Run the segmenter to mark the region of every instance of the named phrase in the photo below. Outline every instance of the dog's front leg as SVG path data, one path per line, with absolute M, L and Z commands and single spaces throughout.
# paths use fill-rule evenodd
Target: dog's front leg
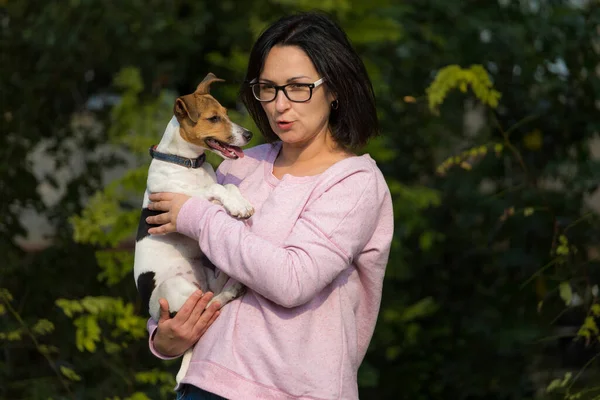
M 205 189 L 202 195 L 209 200 L 214 201 L 218 201 L 226 210 L 229 214 L 237 218 L 247 219 L 253 215 L 254 211 L 253 207 L 241 194 L 238 188 L 234 185 L 230 184 L 224 185 L 214 184 Z

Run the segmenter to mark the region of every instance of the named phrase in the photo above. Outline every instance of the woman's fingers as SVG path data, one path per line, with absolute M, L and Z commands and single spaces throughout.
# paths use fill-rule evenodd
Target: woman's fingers
M 147 230 L 150 235 L 160 235 L 174 232 L 176 231 L 176 227 L 174 224 L 170 223 L 168 224 L 162 225 L 158 227 L 154 227 Z
M 189 318 L 197 303 L 203 296 L 202 290 L 197 290 L 192 293 L 179 310 L 173 319 L 180 324 L 184 324 Z
M 149 210 L 160 211 L 170 211 L 172 202 L 163 200 L 164 201 L 156 201 L 150 202 L 147 206 Z
M 156 225 L 162 225 L 170 222 L 171 218 L 169 213 L 164 213 L 153 216 L 150 216 L 146 218 L 146 222 L 149 224 Z
M 159 298 L 160 311 L 160 315 L 159 320 L 162 321 L 166 320 L 170 318 L 169 312 L 169 308 L 167 300 L 163 298 L 161 298 L 160 300 Z
M 154 337 L 154 343 L 158 351 L 166 355 L 176 355 L 181 354 L 196 342 L 201 337 L 220 314 L 219 310 L 220 306 L 219 302 L 214 302 L 207 308 L 208 302 L 213 298 L 213 294 L 209 292 L 203 295 L 201 290 L 197 290 L 192 294 L 173 318 L 170 318 L 168 311 L 168 305 L 166 299 L 160 299 L 161 315 L 159 322 L 159 327 Z
M 207 292 L 199 299 L 190 313 L 186 322 L 186 325 L 188 325 L 189 329 L 192 329 L 203 314 L 205 310 L 206 306 L 213 296 L 213 292 Z
M 167 212 L 153 216 L 146 217 L 146 222 L 150 225 L 157 225 L 156 227 L 152 227 L 148 229 L 148 233 L 152 235 L 164 234 L 174 232 L 176 231 L 176 224 L 172 222 L 172 218 L 171 213 Z
M 157 202 L 161 201 L 170 200 L 174 197 L 172 193 L 164 192 L 158 192 L 156 193 L 151 193 L 149 196 L 149 200 L 153 202 Z
M 186 195 L 174 193 L 155 193 L 148 196 L 151 201 L 147 206 L 149 210 L 158 211 L 164 211 L 163 213 L 153 216 L 146 217 L 146 222 L 151 225 L 159 225 L 147 231 L 153 235 L 170 233 L 176 231 L 178 214 L 183 204 L 191 197 Z
M 195 323 L 194 330 L 198 337 L 202 336 L 204 333 L 216 318 L 220 312 L 220 304 L 217 302 L 213 302 L 209 307 L 204 309 L 200 317 Z

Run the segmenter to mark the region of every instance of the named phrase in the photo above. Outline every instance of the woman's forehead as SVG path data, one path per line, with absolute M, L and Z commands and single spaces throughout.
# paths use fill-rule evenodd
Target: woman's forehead
M 312 79 L 316 77 L 317 72 L 311 60 L 305 52 L 300 48 L 296 46 L 275 46 L 268 53 L 260 75 L 260 79 L 267 79 L 273 81 L 287 81 L 296 79 L 307 78 Z

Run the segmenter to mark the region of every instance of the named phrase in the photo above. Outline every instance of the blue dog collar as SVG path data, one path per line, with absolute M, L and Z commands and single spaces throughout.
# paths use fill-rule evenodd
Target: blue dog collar
M 151 157 L 158 160 L 172 163 L 183 166 L 187 168 L 191 168 L 195 169 L 201 167 L 205 161 L 206 157 L 204 153 L 195 159 L 187 158 L 175 155 L 163 153 L 156 151 L 157 144 L 149 148 L 149 152 Z

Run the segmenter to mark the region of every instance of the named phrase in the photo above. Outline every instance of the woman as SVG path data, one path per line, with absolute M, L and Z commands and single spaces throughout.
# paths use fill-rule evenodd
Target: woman
M 357 156 L 352 152 L 377 133 L 377 120 L 372 87 L 363 64 L 341 29 L 323 14 L 307 13 L 284 18 L 276 22 L 262 34 L 253 47 L 241 96 L 252 117 L 269 143 L 247 150 L 244 159 L 223 162 L 218 170 L 219 183 L 235 183 L 256 209 L 254 216 L 246 222 L 229 217 L 222 207 L 205 200 L 171 193 L 159 193 L 151 195 L 152 209 L 166 212 L 148 219 L 149 224 L 162 225 L 149 231 L 154 235 L 176 231 L 197 239 L 202 250 L 218 268 L 248 287 L 245 295 L 218 311 L 214 307 L 202 312 L 211 295 L 194 294 L 175 318 L 169 319 L 167 302 L 161 300 L 162 314 L 159 324 L 149 323 L 153 352 L 162 357 L 179 355 L 197 341 L 191 364 L 180 391 L 180 398 L 277 399 L 358 399 L 357 372 L 373 333 L 380 303 L 383 278 L 393 232 L 392 202 L 384 178 L 369 155 Z

